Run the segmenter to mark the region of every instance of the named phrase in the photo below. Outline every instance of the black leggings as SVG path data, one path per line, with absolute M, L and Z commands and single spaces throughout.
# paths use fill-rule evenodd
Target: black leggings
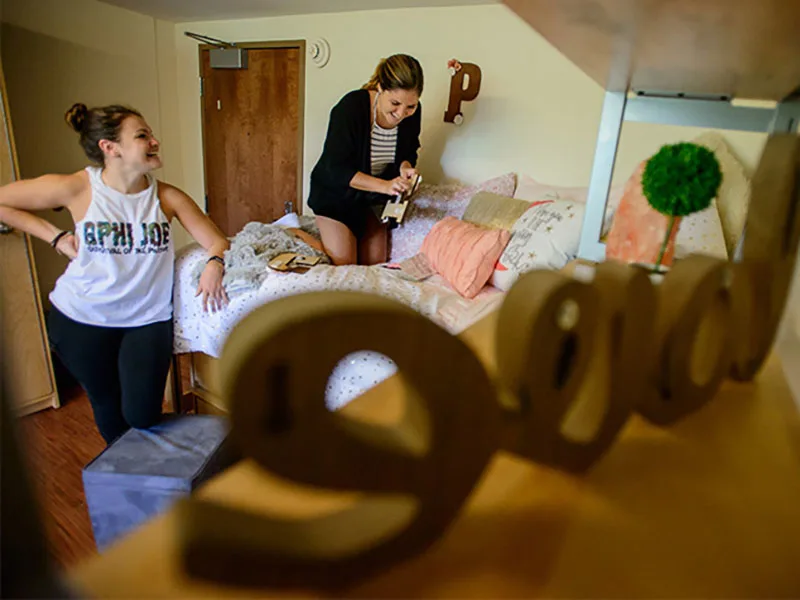
M 173 319 L 131 328 L 100 327 L 76 322 L 52 307 L 48 319 L 48 333 L 51 345 L 62 362 L 88 394 L 98 429 L 105 440 L 109 444 L 131 427 L 144 429 L 156 424 L 161 420 L 162 403 L 173 347 Z

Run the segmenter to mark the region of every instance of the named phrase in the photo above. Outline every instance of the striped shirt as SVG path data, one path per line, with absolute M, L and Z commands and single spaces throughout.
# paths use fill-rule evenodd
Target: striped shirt
M 378 176 L 387 166 L 395 161 L 395 157 L 398 131 L 397 127 L 390 129 L 385 129 L 381 127 L 375 122 L 372 129 L 371 136 L 371 175 Z

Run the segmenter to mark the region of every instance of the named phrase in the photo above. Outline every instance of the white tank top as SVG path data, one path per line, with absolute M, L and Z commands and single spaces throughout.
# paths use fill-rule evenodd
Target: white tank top
M 172 318 L 174 249 L 170 224 L 161 208 L 157 192 L 157 180 L 148 175 L 149 188 L 135 194 L 122 194 L 103 183 L 100 167 L 86 167 L 91 183 L 91 200 L 85 216 L 76 226 L 75 234 L 79 239 L 79 252 L 58 280 L 49 297 L 55 307 L 71 319 L 86 324 L 111 327 L 136 327 Z

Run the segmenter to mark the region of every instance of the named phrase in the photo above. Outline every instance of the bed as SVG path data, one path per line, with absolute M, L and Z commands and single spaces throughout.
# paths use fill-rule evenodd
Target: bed
M 198 299 L 192 292 L 190 272 L 192 263 L 203 260 L 205 253 L 201 248 L 191 247 L 177 260 L 175 315 L 175 352 L 179 355 L 190 355 L 193 386 L 191 392 L 198 397 L 196 409 L 201 413 L 227 409 L 216 387 L 216 359 L 221 355 L 225 339 L 241 319 L 257 307 L 282 297 L 317 291 L 352 291 L 382 295 L 401 302 L 432 320 L 455 336 L 499 306 L 503 293 L 488 285 L 473 299 L 463 299 L 439 274 L 420 282 L 403 280 L 391 271 L 380 267 L 322 265 L 314 267 L 306 273 L 270 273 L 257 291 L 234 297 L 226 310 L 203 315 Z M 334 410 L 396 373 L 395 365 L 390 359 L 376 352 L 365 350 L 343 358 L 331 375 L 326 396 L 327 407 Z
M 198 245 L 192 244 L 180 250 L 176 259 L 174 303 L 174 374 L 174 393 L 181 411 L 217 414 L 227 412 L 227 407 L 219 389 L 217 367 L 225 340 L 239 321 L 257 307 L 279 298 L 313 291 L 336 290 L 372 293 L 395 299 L 429 318 L 455 336 L 500 306 L 504 293 L 488 284 L 473 298 L 465 299 L 438 273 L 420 283 L 403 279 L 394 271 L 380 267 L 319 265 L 304 273 L 284 273 L 263 269 L 263 279 L 257 287 L 231 295 L 231 302 L 225 310 L 215 313 L 203 313 L 200 302 L 194 293 L 197 267 L 204 259 L 204 252 Z M 432 226 L 447 216 L 461 218 L 475 194 L 485 192 L 501 197 L 512 197 L 517 186 L 514 173 L 507 173 L 473 186 L 456 184 L 422 185 L 402 226 L 392 230 L 389 261 L 395 262 L 415 255 Z M 331 374 L 326 395 L 326 404 L 333 411 L 394 374 L 397 367 L 389 358 L 367 349 L 343 358 Z M 306 217 L 302 224 L 307 225 L 312 218 Z

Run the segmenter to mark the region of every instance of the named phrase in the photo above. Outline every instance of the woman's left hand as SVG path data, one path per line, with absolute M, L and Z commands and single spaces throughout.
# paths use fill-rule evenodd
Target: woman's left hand
M 202 295 L 203 312 L 208 312 L 209 306 L 212 312 L 218 311 L 228 304 L 229 300 L 222 284 L 224 268 L 217 260 L 211 260 L 206 265 L 201 275 L 196 295 Z
M 401 165 L 400 170 L 400 176 L 405 179 L 409 181 L 413 180 L 413 178 L 417 176 L 418 173 L 417 170 L 409 165 Z

